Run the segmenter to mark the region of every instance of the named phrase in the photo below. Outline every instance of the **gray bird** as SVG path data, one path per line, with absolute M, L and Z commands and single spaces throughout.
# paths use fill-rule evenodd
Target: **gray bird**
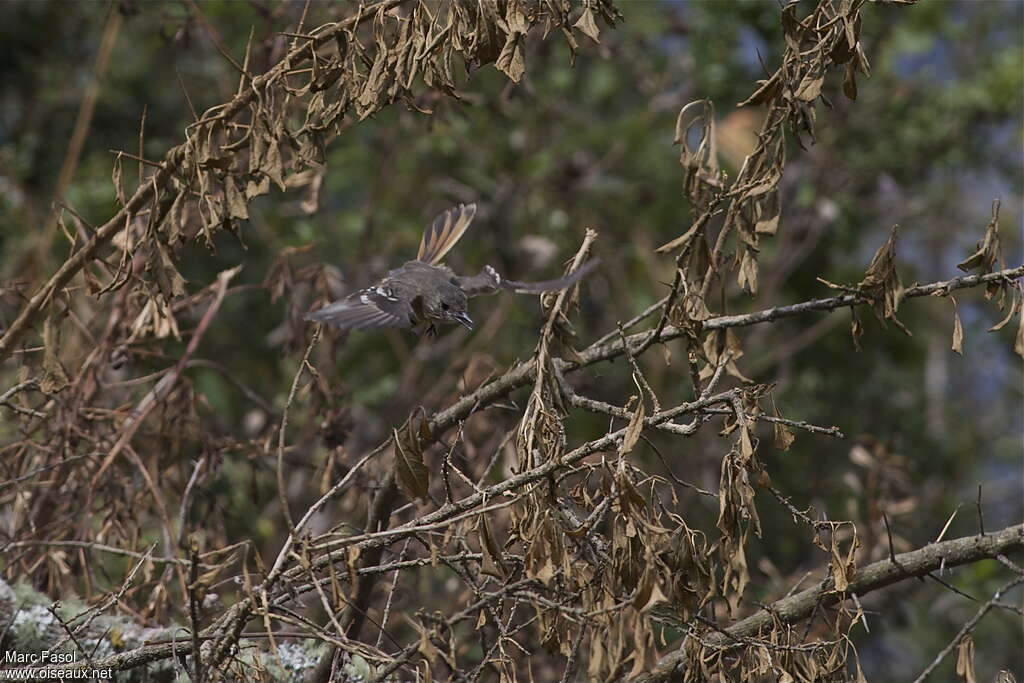
M 521 293 L 538 293 L 561 290 L 575 284 L 599 263 L 593 259 L 566 278 L 530 283 L 506 280 L 489 264 L 476 276 L 459 276 L 440 262 L 443 258 L 468 229 L 476 213 L 476 204 L 458 205 L 438 215 L 423 235 L 416 260 L 409 261 L 373 285 L 306 315 L 306 319 L 345 329 L 358 330 L 389 327 L 414 327 L 425 324 L 428 333 L 436 332 L 436 324 L 457 322 L 472 330 L 474 324 L 467 311 L 468 299 L 480 295 L 491 294 L 503 289 Z

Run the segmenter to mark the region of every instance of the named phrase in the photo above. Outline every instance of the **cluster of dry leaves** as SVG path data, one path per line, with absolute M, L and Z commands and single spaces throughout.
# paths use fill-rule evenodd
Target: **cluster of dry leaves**
M 904 330 L 896 315 L 902 300 L 983 284 L 1009 319 L 1022 310 L 1018 270 L 1003 271 L 995 212 L 978 252 L 960 265 L 980 275 L 907 289 L 896 274 L 895 229 L 857 285 L 835 285 L 837 297 L 741 316 L 723 316 L 712 302 L 734 274 L 743 291 L 757 293 L 759 243 L 780 228 L 779 190 L 788 138 L 813 141 L 817 107 L 836 74 L 847 97 L 856 97 L 856 74 L 870 70 L 859 39 L 863 2 L 822 0 L 806 14 L 796 1 L 781 8 L 786 48 L 781 65 L 744 104 L 765 107 L 756 147 L 732 180 L 719 168 L 713 105 L 703 100 L 682 108 L 675 133 L 692 220 L 686 232 L 657 249 L 677 261 L 672 289 L 658 304 L 582 350 L 569 322 L 578 291 L 548 295 L 537 347 L 529 360 L 470 388 L 436 415 L 418 410 L 385 441 L 332 472 L 318 502 L 294 518 L 286 481 L 290 415 L 304 409 L 320 415 L 338 402 L 309 358 L 320 334 L 313 333 L 284 408 L 262 405 L 275 422 L 251 436 L 212 430 L 200 409 L 204 399 L 184 373 L 197 362 L 195 351 L 229 292 L 234 269 L 192 294 L 177 269 L 180 247 L 197 238 L 212 247 L 218 229 L 241 235 L 250 200 L 270 190 L 306 188 L 314 204 L 326 146 L 351 126 L 396 101 L 421 110 L 424 91 L 457 96 L 455 69 L 493 64 L 516 82 L 523 74 L 528 33 L 559 33 L 575 52 L 578 32 L 598 40 L 598 24 L 614 25 L 620 14 L 607 0 L 437 2 L 360 2 L 336 22 L 291 35 L 292 47 L 273 69 L 254 76 L 245 57 L 236 98 L 196 116 L 184 143 L 168 152 L 129 196 L 122 165 L 137 157 L 124 153 L 116 160 L 113 179 L 122 208 L 108 223 L 88 230 L 60 271 L 25 306 L 0 343 L 0 355 L 8 357 L 41 319 L 41 363 L 20 363 L 0 402 L 18 414 L 17 436 L 4 443 L 5 570 L 56 595 L 93 590 L 113 553 L 140 560 L 141 574 L 121 589 L 126 609 L 151 622 L 181 621 L 189 634 L 176 644 L 193 680 L 271 678 L 265 661 L 246 653 L 255 627 L 269 643 L 270 659 L 284 641 L 309 639 L 326 645 L 301 673 L 308 679 L 464 680 L 847 680 L 861 675 L 849 633 L 865 617 L 851 587 L 864 575 L 858 561 L 893 542 L 875 534 L 865 543 L 852 521 L 829 520 L 795 507 L 770 481 L 757 429 L 765 424 L 778 448 L 789 449 L 797 429 L 839 436 L 839 430 L 784 418 L 771 406 L 771 386 L 751 384 L 741 373 L 742 344 L 734 329 L 786 316 L 863 305 Z M 214 480 L 226 454 L 246 453 L 273 463 L 287 539 L 274 561 L 266 561 L 245 538 L 200 541 L 188 515 L 197 487 Z M 798 530 L 828 558 L 816 592 L 788 609 L 750 603 L 747 548 L 760 531 L 758 492 L 788 507 Z M 723 442 L 717 491 L 645 469 L 635 455 L 653 429 L 683 441 L 703 429 L 716 429 Z M 666 407 L 651 389 L 636 358 L 672 338 L 685 341 L 689 401 Z M 521 419 L 470 462 L 461 455 L 474 419 L 522 386 L 531 388 Z M 616 405 L 588 397 L 570 381 L 574 372 L 616 356 L 629 362 L 637 392 Z M 187 336 L 186 351 L 155 376 L 133 377 L 124 360 Z M 608 430 L 579 445 L 566 436 L 575 411 L 600 415 Z M 717 523 L 706 530 L 689 521 L 682 495 L 717 499 Z M 293 273 L 283 264 L 267 282 L 274 296 L 292 287 Z M 98 327 L 77 317 L 84 293 L 98 298 Z M 134 664 L 173 656 L 152 644 L 120 643 L 143 653 Z M 314 534 L 310 520 L 333 509 L 336 526 Z M 588 233 L 572 267 L 583 263 L 596 235 Z M 305 409 L 293 401 L 302 390 L 314 396 Z M 963 330 L 957 315 L 953 344 L 958 351 Z M 1011 533 L 998 552 L 1021 545 Z M 137 555 L 155 539 L 158 553 Z M 655 316 L 651 329 L 627 333 Z M 903 577 L 932 571 L 925 563 Z M 767 595 L 783 598 L 781 581 Z M 84 288 L 66 289 L 80 275 Z

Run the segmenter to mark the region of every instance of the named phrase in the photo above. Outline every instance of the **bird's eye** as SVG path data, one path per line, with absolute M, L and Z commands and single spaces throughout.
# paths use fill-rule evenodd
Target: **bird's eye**
M 441 305 L 441 309 L 446 311 L 449 310 L 449 305 L 446 303 L 442 302 Z

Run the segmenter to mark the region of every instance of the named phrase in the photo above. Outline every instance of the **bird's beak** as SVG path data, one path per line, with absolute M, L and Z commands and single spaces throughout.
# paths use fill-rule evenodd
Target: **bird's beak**
M 473 322 L 466 312 L 461 312 L 453 315 L 453 319 L 460 323 L 468 329 L 471 330 L 473 329 Z

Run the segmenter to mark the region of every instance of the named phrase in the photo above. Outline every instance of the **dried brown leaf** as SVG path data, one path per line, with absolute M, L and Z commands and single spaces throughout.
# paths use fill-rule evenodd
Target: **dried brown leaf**
M 788 451 L 795 440 L 795 436 L 792 429 L 783 423 L 773 423 L 774 431 L 774 445 L 777 450 Z M 780 417 L 777 409 L 774 416 Z
M 803 101 L 810 102 L 817 98 L 820 94 L 824 81 L 824 77 L 821 73 L 815 72 L 811 72 L 806 74 L 798 86 L 795 94 L 796 98 Z
M 963 330 L 955 298 L 950 297 L 954 308 L 954 326 L 952 336 L 952 350 L 956 353 L 962 356 L 963 354 Z
M 844 94 L 851 100 L 857 100 L 856 70 L 854 62 L 846 62 L 844 69 L 844 76 L 842 86 Z
M 251 179 L 247 181 L 245 195 L 247 200 L 269 193 L 270 180 L 269 176 L 262 175 L 256 180 Z
M 229 215 L 233 218 L 245 220 L 249 218 L 248 209 L 246 199 L 238 186 L 234 177 L 228 176 L 225 180 L 225 194 Z
M 737 280 L 740 287 L 746 292 L 750 294 L 756 294 L 758 287 L 758 266 L 756 258 L 756 251 L 749 248 L 744 248 L 740 260 L 739 274 Z
M 782 92 L 782 80 L 781 71 L 776 71 L 769 79 L 758 81 L 759 85 L 758 89 L 745 100 L 737 104 L 738 107 L 759 105 L 768 103 L 776 99 L 778 95 Z
M 595 43 L 599 43 L 600 31 L 596 23 L 593 10 L 589 7 L 587 7 L 576 22 L 572 26 L 579 30 L 592 39 Z
M 393 430 L 393 434 L 395 450 L 395 465 L 397 482 L 409 497 L 411 499 L 417 499 L 425 497 L 429 488 L 429 471 L 423 460 L 423 454 L 418 439 L 410 438 L 408 428 L 404 428 L 401 433 L 397 430 Z
M 59 392 L 68 386 L 69 382 L 68 376 L 59 359 L 59 325 L 53 317 L 48 317 L 44 324 L 43 340 L 44 352 L 42 364 L 42 377 L 40 383 L 40 388 L 42 392 L 47 394 Z
M 857 313 L 855 307 L 851 307 L 851 324 L 850 333 L 853 344 L 856 351 L 862 351 L 860 340 L 864 333 L 864 329 Z
M 116 156 L 113 164 L 112 175 L 112 182 L 114 186 L 116 199 L 121 206 L 125 205 L 126 199 L 123 183 L 122 154 L 119 152 Z
M 855 532 L 851 540 L 845 558 L 839 546 L 840 541 L 837 534 L 833 531 L 831 540 L 830 555 L 830 562 L 836 591 L 845 592 L 856 575 L 857 571 L 855 561 L 855 554 L 860 544 Z
M 636 407 L 630 420 L 627 426 L 619 452 L 620 455 L 625 455 L 632 451 L 639 439 L 644 425 L 645 411 L 644 401 L 633 395 L 629 402 L 636 400 Z
M 977 245 L 976 251 L 966 259 L 956 265 L 960 270 L 967 271 L 978 268 L 984 275 L 993 272 L 1002 261 L 1002 255 L 998 224 L 1000 205 L 999 199 L 993 201 L 992 208 L 992 217 L 987 225 L 984 237 Z
M 877 251 L 868 267 L 863 280 L 858 284 L 858 288 L 873 299 L 872 307 L 879 320 L 889 320 L 910 337 L 910 331 L 897 319 L 896 314 L 904 295 L 904 290 L 896 268 L 895 250 L 899 229 L 899 225 L 894 225 L 887 240 Z
M 486 517 L 482 515 L 479 530 L 480 542 L 483 558 L 481 565 L 481 572 L 495 577 L 501 579 L 507 578 L 507 570 L 504 565 L 500 546 L 496 543 L 492 535 L 488 521 Z
M 1024 302 L 1018 308 L 1019 322 L 1014 344 L 1014 351 L 1024 359 Z
M 1012 318 L 1024 301 L 1019 290 L 1015 289 L 1014 288 L 1012 301 L 1006 316 L 1002 320 L 991 327 L 987 330 L 990 332 L 996 331 L 1002 329 Z
M 740 432 L 740 455 L 744 464 L 750 463 L 752 461 L 754 454 L 754 448 L 749 426 L 747 425 L 742 425 Z
M 605 669 L 605 653 L 602 639 L 594 637 L 591 642 L 591 646 L 589 650 L 589 658 L 587 672 L 587 676 L 589 680 L 598 680 L 603 679 L 602 673 Z
M 956 673 L 967 683 L 977 683 L 977 679 L 975 669 L 975 644 L 969 632 L 963 638 L 957 648 L 957 652 Z
M 283 164 L 278 142 L 268 132 L 266 135 L 266 149 L 264 162 L 261 169 L 279 188 L 281 191 L 285 191 L 286 187 L 284 181 L 284 171 Z
M 776 234 L 780 217 L 780 212 L 774 212 L 769 218 L 758 221 L 755 226 L 755 232 L 759 234 L 773 235 Z
M 525 71 L 525 63 L 521 48 L 521 35 L 514 33 L 509 35 L 495 63 L 495 67 L 507 75 L 513 82 L 518 83 Z
M 642 612 L 646 613 L 657 604 L 670 601 L 662 591 L 660 584 L 656 581 L 652 581 L 651 589 L 648 594 L 647 598 L 643 604 L 638 605 L 638 609 Z

